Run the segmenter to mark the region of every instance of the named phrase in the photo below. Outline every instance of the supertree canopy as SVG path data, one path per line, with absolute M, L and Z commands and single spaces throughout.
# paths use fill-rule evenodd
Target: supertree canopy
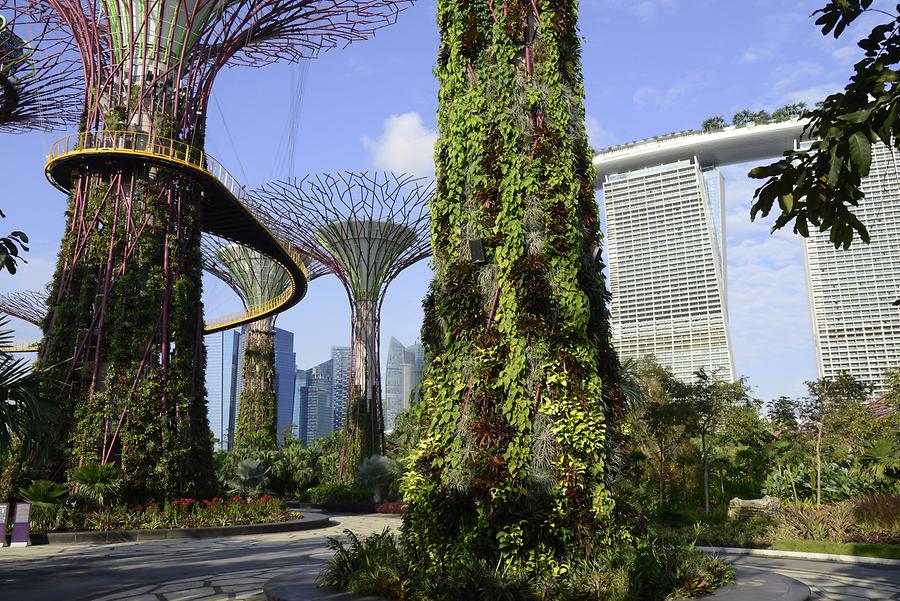
M 606 480 L 608 447 L 620 407 L 618 360 L 611 344 L 606 292 L 599 252 L 601 241 L 592 164 L 585 128 L 577 0 L 491 1 L 437 0 L 441 42 L 436 71 L 440 86 L 438 121 L 441 136 L 435 147 L 437 194 L 430 208 L 435 276 L 426 300 L 422 336 L 429 360 L 421 389 L 426 425 L 404 482 L 404 540 L 417 570 L 434 575 L 454 561 L 474 557 L 503 574 L 565 576 L 577 562 L 616 539 L 613 504 Z
M 47 311 L 46 301 L 47 297 L 45 292 L 37 291 L 17 291 L 19 292 L 0 293 L 0 313 L 4 313 L 20 319 L 34 325 L 40 325 Z
M 0 131 L 17 132 L 58 128 L 77 121 L 82 94 L 80 79 L 81 64 L 71 52 L 73 42 L 70 34 L 58 24 L 43 18 L 41 11 L 30 5 L 27 0 L 0 0 Z
M 235 439 L 235 445 L 249 444 L 255 447 L 274 447 L 277 439 L 277 425 L 275 379 L 275 314 L 247 324 L 242 377 L 243 381 L 238 406 Z M 236 292 L 247 310 L 270 303 L 290 289 L 290 277 L 283 267 L 265 255 L 249 248 L 214 236 L 203 236 L 202 245 L 204 269 L 220 279 Z M 306 259 L 305 263 L 308 282 L 329 272 L 317 261 Z
M 345 415 L 345 445 L 341 468 L 341 474 L 355 474 L 355 467 L 362 457 L 384 453 L 384 430 L 380 383 L 380 311 L 388 285 L 402 270 L 432 254 L 428 236 L 428 204 L 434 193 L 433 182 L 407 175 L 349 173 L 321 175 L 271 183 L 255 191 L 254 196 L 285 223 L 281 230 L 302 253 L 321 263 L 338 276 L 345 288 L 351 305 L 351 341 L 350 392 Z
M 78 46 L 86 83 L 82 131 L 56 143 L 45 168 L 50 181 L 69 194 L 68 219 L 53 283 L 39 362 L 46 366 L 61 366 L 53 380 L 62 382 L 61 396 L 70 400 L 71 418 L 54 437 L 45 463 L 52 474 L 87 461 L 119 463 L 126 498 L 168 497 L 181 494 L 202 495 L 212 478 L 211 446 L 205 408 L 200 231 L 218 235 L 268 256 L 289 274 L 289 288 L 261 313 L 214 325 L 216 330 L 247 323 L 291 306 L 304 296 L 307 284 L 301 260 L 273 234 L 269 217 L 246 198 L 233 177 L 204 151 L 206 107 L 216 73 L 225 65 L 255 65 L 314 56 L 322 50 L 364 38 L 393 21 L 404 0 L 43 0 L 51 17 L 66 23 Z

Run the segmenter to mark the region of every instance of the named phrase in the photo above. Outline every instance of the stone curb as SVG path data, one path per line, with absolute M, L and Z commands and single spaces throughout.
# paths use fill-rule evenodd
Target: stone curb
M 130 542 L 141 542 L 155 540 L 190 539 L 199 539 L 308 530 L 325 527 L 335 524 L 329 516 L 306 511 L 301 519 L 283 522 L 215 527 L 190 528 L 151 529 L 112 531 L 61 532 L 57 533 L 36 533 L 29 536 L 30 544 L 35 545 L 107 544 Z
M 396 601 L 381 597 L 365 596 L 341 592 L 334 589 L 321 588 L 316 585 L 316 574 L 290 574 L 271 579 L 263 586 L 266 601 Z
M 809 601 L 811 593 L 809 588 L 801 582 L 775 573 L 742 567 L 735 567 L 736 583 L 726 586 L 706 598 L 718 601 L 758 601 L 762 599 L 766 601 Z M 266 601 L 392 601 L 388 598 L 357 595 L 318 587 L 313 573 L 283 575 L 270 580 L 263 586 Z
M 704 552 L 731 555 L 743 555 L 778 558 L 801 559 L 867 565 L 874 565 L 900 567 L 900 560 L 844 555 L 764 549 L 739 548 L 727 547 L 715 547 L 697 546 L 696 549 Z

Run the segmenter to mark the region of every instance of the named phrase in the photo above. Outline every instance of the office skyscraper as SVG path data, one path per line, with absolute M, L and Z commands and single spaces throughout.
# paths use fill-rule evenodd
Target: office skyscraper
M 610 283 L 612 296 L 611 315 L 614 344 L 623 358 L 653 356 L 682 380 L 692 380 L 694 371 L 702 367 L 726 380 L 734 380 L 733 360 L 729 343 L 725 271 L 726 260 L 723 180 L 717 169 L 704 170 L 693 159 L 608 175 L 603 185 L 606 209 Z
M 216 449 L 230 450 L 233 444 L 235 421 L 235 400 L 237 396 L 236 386 L 239 372 L 238 368 L 240 344 L 240 333 L 235 330 L 227 330 L 204 336 L 207 354 L 207 367 L 205 376 L 208 410 L 208 419 L 214 438 L 218 441 L 214 444 Z
M 246 336 L 246 326 L 240 330 L 228 330 L 209 335 L 204 338 L 207 351 L 207 368 L 206 381 L 209 422 L 215 438 L 221 441 L 216 448 L 229 450 L 233 447 L 236 414 L 243 385 L 242 377 Z M 285 429 L 291 426 L 298 426 L 295 416 L 295 388 L 296 356 L 293 349 L 293 333 L 276 327 L 275 338 L 275 366 L 276 420 L 279 444 L 283 442 Z
M 298 424 L 294 419 L 296 360 L 296 355 L 294 351 L 294 333 L 276 327 L 274 340 L 275 352 L 275 381 L 276 403 L 276 428 L 279 444 L 283 444 L 285 433 L 290 427 L 293 431 L 296 436 Z
M 385 431 L 393 430 L 397 415 L 410 406 L 410 396 L 417 387 L 421 379 L 424 366 L 424 347 L 420 344 L 416 344 L 406 347 L 392 337 L 390 342 L 385 373 L 384 400 Z
M 877 394 L 883 391 L 885 370 L 900 367 L 900 307 L 892 305 L 900 296 L 900 152 L 882 144 L 873 147 L 873 159 L 870 174 L 863 182 L 865 198 L 854 211 L 867 228 L 871 237 L 870 245 L 857 240 L 846 250 L 833 248 L 826 233 L 814 232 L 805 244 L 811 315 L 819 376 L 832 378 L 844 371 L 874 386 Z
M 332 379 L 333 389 L 332 393 L 333 405 L 333 425 L 334 431 L 340 430 L 344 427 L 348 400 L 351 354 L 349 347 L 341 346 L 335 346 L 331 348 L 332 354 L 333 370 Z
M 292 423 L 297 424 L 297 429 L 296 433 L 297 437 L 304 441 L 304 445 L 308 446 L 307 441 L 308 431 L 308 391 L 306 374 L 308 370 L 297 369 L 295 376 L 294 409 L 293 407 L 294 416 Z
M 305 442 L 306 446 L 310 446 L 316 439 L 325 437 L 334 432 L 333 373 L 334 360 L 330 359 L 325 362 L 309 369 L 305 370 L 307 407 Z

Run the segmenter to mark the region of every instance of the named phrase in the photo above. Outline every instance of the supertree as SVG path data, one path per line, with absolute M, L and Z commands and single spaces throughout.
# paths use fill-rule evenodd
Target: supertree
M 254 196 L 285 223 L 281 231 L 299 251 L 324 265 L 340 279 L 347 293 L 351 308 L 351 345 L 350 390 L 344 415 L 345 440 L 340 469 L 341 476 L 355 473 L 356 464 L 365 456 L 384 453 L 384 430 L 380 379 L 380 312 L 388 285 L 403 270 L 430 255 L 428 204 L 434 193 L 433 182 L 408 175 L 356 173 L 348 172 L 313 176 L 271 183 L 254 191 Z
M 31 130 L 48 130 L 61 127 L 77 121 L 82 93 L 79 83 L 81 64 L 70 52 L 73 44 L 71 36 L 60 24 L 44 19 L 41 11 L 26 0 L 0 0 L 0 131 L 16 133 Z
M 257 446 L 274 447 L 277 439 L 277 427 L 275 377 L 275 323 L 277 314 L 250 322 L 246 327 L 246 339 L 242 375 L 243 383 L 239 400 L 236 425 L 235 444 L 249 443 Z M 246 310 L 272 302 L 290 288 L 289 274 L 278 264 L 265 255 L 249 248 L 215 236 L 204 236 L 201 242 L 204 269 L 226 283 L 240 298 Z M 328 273 L 328 269 L 316 261 L 305 259 L 307 279 L 311 281 Z
M 441 136 L 435 147 L 437 193 L 430 210 L 435 276 L 426 300 L 422 336 L 429 360 L 421 391 L 426 423 L 403 485 L 405 503 L 403 533 L 414 569 L 429 574 L 474 557 L 504 574 L 560 576 L 569 574 L 577 562 L 618 539 L 606 462 L 621 406 L 618 359 L 611 345 L 606 290 L 600 257 L 601 239 L 591 156 L 585 129 L 577 0 L 437 0 L 441 42 L 436 71 L 440 86 L 438 120 Z
M 47 296 L 45 292 L 39 291 L 17 291 L 19 292 L 0 293 L 0 313 L 5 313 L 39 327 L 47 311 Z
M 215 76 L 225 65 L 253 65 L 311 57 L 336 45 L 364 39 L 393 20 L 402 6 L 399 0 L 44 0 L 49 14 L 67 24 L 78 46 L 86 83 L 82 131 L 58 142 L 51 151 L 46 170 L 51 182 L 70 193 L 67 224 L 51 292 L 39 363 L 64 366 L 54 380 L 62 383 L 61 395 L 70 401 L 71 415 L 52 442 L 47 464 L 68 468 L 85 461 L 118 462 L 126 496 L 134 499 L 203 493 L 213 474 L 205 406 L 200 230 L 246 245 L 278 262 L 290 275 L 291 287 L 261 314 L 245 315 L 206 330 L 223 329 L 258 319 L 299 302 L 307 289 L 301 261 L 272 234 L 268 217 L 244 197 L 243 190 L 226 170 L 204 152 L 206 108 Z

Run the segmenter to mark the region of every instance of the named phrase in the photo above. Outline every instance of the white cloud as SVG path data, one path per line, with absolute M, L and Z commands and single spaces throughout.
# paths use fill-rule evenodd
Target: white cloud
M 616 143 L 616 138 L 605 129 L 601 125 L 599 121 L 591 115 L 587 115 L 585 124 L 589 143 L 593 149 L 600 149 L 608 147 Z
M 708 73 L 698 72 L 689 75 L 666 88 L 662 89 L 649 85 L 640 87 L 633 93 L 633 101 L 639 106 L 652 106 L 658 109 L 666 109 L 698 90 L 710 79 Z
M 742 62 L 747 63 L 752 63 L 774 59 L 777 55 L 776 47 L 770 46 L 753 46 L 745 50 L 742 56 Z
M 773 217 L 751 223 L 749 213 L 754 191 L 760 182 L 747 178 L 746 173 L 752 165 L 741 165 L 723 169 L 727 181 L 726 197 L 727 201 L 726 232 L 728 243 L 728 281 L 730 330 L 738 371 L 751 376 L 751 383 L 763 383 L 760 393 L 765 400 L 783 394 L 799 394 L 802 390 L 802 380 L 815 378 L 811 325 L 809 321 L 807 289 L 801 240 L 788 229 L 771 234 L 770 229 Z
M 434 145 L 438 138 L 438 131 L 426 128 L 421 117 L 416 111 L 392 116 L 386 118 L 381 135 L 376 139 L 363 135 L 362 144 L 371 154 L 373 165 L 378 169 L 401 172 L 417 175 L 429 175 L 434 173 L 434 164 L 433 159 Z

